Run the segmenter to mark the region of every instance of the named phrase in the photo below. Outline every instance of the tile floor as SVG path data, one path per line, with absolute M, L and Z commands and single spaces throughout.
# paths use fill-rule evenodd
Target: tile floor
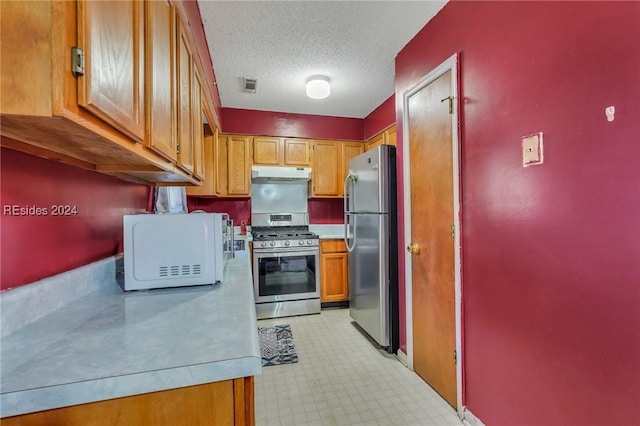
M 352 325 L 347 309 L 322 310 L 322 314 L 264 320 L 257 321 L 259 326 L 268 326 L 278 324 L 290 324 L 299 360 L 294 364 L 264 367 L 262 375 L 255 377 L 256 426 L 340 425 L 367 426 L 374 425 L 397 426 L 453 426 L 462 424 L 454 410 L 418 376 L 409 370 L 394 357 L 378 349 Z

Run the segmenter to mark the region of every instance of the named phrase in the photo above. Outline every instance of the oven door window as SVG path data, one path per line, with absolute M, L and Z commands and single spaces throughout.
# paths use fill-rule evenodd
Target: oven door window
M 316 264 L 317 254 L 312 254 L 290 255 L 262 254 L 257 258 L 258 274 L 258 293 L 259 297 L 270 296 L 281 296 L 308 293 L 316 293 Z

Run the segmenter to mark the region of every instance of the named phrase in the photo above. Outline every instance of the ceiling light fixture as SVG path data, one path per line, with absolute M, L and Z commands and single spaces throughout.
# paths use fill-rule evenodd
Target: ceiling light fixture
M 330 86 L 329 79 L 324 76 L 317 75 L 309 78 L 306 84 L 306 92 L 307 96 L 313 99 L 323 99 L 329 96 L 330 92 Z

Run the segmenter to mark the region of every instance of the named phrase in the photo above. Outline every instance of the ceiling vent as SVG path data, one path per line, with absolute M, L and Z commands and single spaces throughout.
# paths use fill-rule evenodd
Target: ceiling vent
M 256 93 L 257 91 L 257 80 L 255 79 L 244 78 L 244 91 L 248 93 Z

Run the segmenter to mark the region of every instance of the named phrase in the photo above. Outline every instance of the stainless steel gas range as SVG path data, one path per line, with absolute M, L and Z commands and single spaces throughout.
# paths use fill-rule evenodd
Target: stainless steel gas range
M 253 275 L 257 314 L 258 319 L 307 314 L 320 313 L 319 243 L 318 235 L 308 231 L 308 216 L 306 212 L 300 213 L 252 213 L 253 261 Z

